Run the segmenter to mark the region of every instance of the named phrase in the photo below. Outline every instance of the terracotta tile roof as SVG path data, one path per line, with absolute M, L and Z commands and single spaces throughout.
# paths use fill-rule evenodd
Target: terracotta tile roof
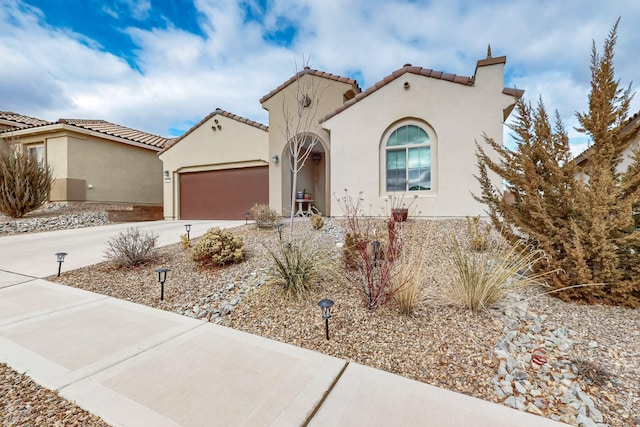
M 356 80 L 309 68 L 310 67 L 306 67 L 294 75 L 289 79 L 260 99 L 261 104 L 297 80 L 300 76 L 308 74 L 311 75 L 329 79 L 330 80 L 341 82 L 349 84 L 353 86 L 355 93 L 360 93 L 361 89 L 358 84 Z
M 0 120 L 4 119 L 9 120 L 11 118 L 20 119 L 23 126 L 0 131 L 0 133 L 41 128 L 47 126 L 64 125 L 71 126 L 127 140 L 136 143 L 156 148 L 162 148 L 167 144 L 172 142 L 175 138 L 167 138 L 137 130 L 102 120 L 72 119 L 60 119 L 55 122 L 51 122 L 13 113 L 5 112 L 0 112 Z
M 14 128 L 23 128 L 33 126 L 43 125 L 52 123 L 44 120 L 20 114 L 12 112 L 4 111 L 0 111 L 0 121 L 11 122 L 15 124 Z
M 242 117 L 218 108 L 215 110 L 204 118 L 198 123 L 192 127 L 182 135 L 180 137 L 174 138 L 168 143 L 164 147 L 158 154 L 162 154 L 163 153 L 186 137 L 213 117 L 217 115 L 220 115 L 254 127 L 264 131 L 268 131 L 268 126 Z
M 622 130 L 623 137 L 630 137 L 635 132 L 640 132 L 640 111 L 638 111 L 628 119 L 625 125 Z M 590 151 L 592 150 L 593 146 L 590 146 L 572 159 L 579 165 L 588 159 Z M 629 142 L 631 142 L 631 138 L 629 138 Z
M 414 66 L 407 64 L 395 71 L 364 91 L 358 94 L 353 98 L 347 101 L 333 112 L 320 119 L 320 123 L 325 121 L 343 111 L 398 78 L 407 73 L 413 74 L 446 81 L 467 86 L 473 86 L 474 82 L 473 77 L 452 74 L 421 67 Z M 502 93 L 516 97 L 521 97 L 524 91 L 510 88 L 504 88 Z M 496 63 L 501 63 L 502 57 L 499 58 L 490 58 L 496 60 Z M 489 64 L 479 64 L 482 65 L 491 65 Z
M 158 148 L 163 148 L 170 140 L 167 138 L 137 130 L 120 125 L 101 120 L 71 119 L 59 119 L 57 123 L 78 127 L 83 129 L 100 133 L 124 139 L 146 145 Z

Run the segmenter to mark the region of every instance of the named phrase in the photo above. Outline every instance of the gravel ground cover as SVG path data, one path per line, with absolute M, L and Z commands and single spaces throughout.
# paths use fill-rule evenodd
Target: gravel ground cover
M 106 263 L 69 272 L 50 280 L 216 323 L 370 366 L 493 402 L 497 402 L 575 425 L 633 426 L 640 424 L 640 311 L 621 308 L 569 304 L 543 294 L 544 289 L 527 288 L 512 295 L 500 306 L 477 315 L 449 304 L 442 296 L 441 287 L 452 277 L 447 262 L 447 235 L 463 233 L 466 222 L 453 220 L 428 221 L 422 220 L 408 221 L 403 232 L 414 237 L 412 244 L 423 244 L 428 267 L 424 279 L 424 299 L 411 316 L 400 315 L 393 301 L 373 312 L 367 309 L 352 283 L 344 279 L 340 251 L 336 244 L 343 242 L 344 234 L 339 221 L 330 219 L 321 231 L 312 230 L 307 220 L 300 220 L 295 227 L 296 237 L 310 240 L 314 248 L 332 254 L 338 274 L 320 276 L 315 290 L 307 298 L 295 300 L 284 299 L 279 289 L 268 284 L 267 277 L 271 262 L 265 247 L 277 248 L 278 236 L 274 230 L 257 230 L 252 225 L 232 229 L 245 240 L 247 261 L 220 269 L 203 271 L 196 267 L 179 244 L 159 249 L 157 259 L 149 264 L 128 270 L 116 269 Z M 330 341 L 325 340 L 323 322 L 317 302 L 326 296 L 336 302 L 330 321 Z M 165 301 L 159 299 L 160 290 L 153 270 L 160 267 L 171 268 L 165 287 Z M 547 363 L 538 368 L 531 360 L 533 349 L 543 348 Z
M 103 225 L 110 223 L 105 210 L 114 209 L 126 209 L 131 205 L 123 204 L 89 203 L 71 202 L 68 203 L 49 203 L 37 210 L 30 212 L 22 218 L 12 218 L 0 213 L 0 236 L 31 233 L 76 228 L 82 228 Z

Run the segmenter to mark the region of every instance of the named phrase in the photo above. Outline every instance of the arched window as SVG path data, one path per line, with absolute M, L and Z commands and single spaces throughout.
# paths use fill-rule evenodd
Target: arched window
M 431 148 L 429 136 L 425 130 L 415 125 L 403 125 L 392 132 L 387 141 L 385 149 L 386 153 L 386 191 L 390 192 L 397 191 L 418 191 L 431 190 Z

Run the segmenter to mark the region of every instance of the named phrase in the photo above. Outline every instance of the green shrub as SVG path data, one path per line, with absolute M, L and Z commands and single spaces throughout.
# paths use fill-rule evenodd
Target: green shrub
M 52 171 L 47 165 L 42 163 L 35 157 L 26 152 L 14 150 L 12 144 L 4 139 L 0 139 L 0 212 L 14 218 L 19 218 L 32 211 L 37 209 L 47 202 L 52 183 Z
M 241 238 L 226 230 L 215 227 L 208 230 L 193 246 L 190 252 L 190 258 L 202 267 L 218 267 L 233 263 L 237 263 L 243 261 L 245 257 L 245 248 Z
M 259 228 L 273 228 L 280 217 L 278 213 L 267 205 L 263 204 L 255 204 L 250 210 L 255 220 L 256 226 Z
M 545 255 L 542 251 L 536 250 L 521 242 L 510 244 L 505 243 L 493 246 L 485 252 L 471 252 L 465 249 L 454 235 L 450 240 L 450 249 L 452 268 L 453 273 L 450 281 L 443 288 L 444 297 L 454 304 L 463 306 L 474 312 L 478 312 L 491 307 L 504 298 L 509 292 L 524 286 L 539 284 L 542 277 L 555 272 L 531 273 L 537 264 L 546 261 Z
M 142 232 L 138 227 L 129 227 L 126 231 L 121 232 L 116 235 L 106 243 L 105 257 L 111 261 L 117 268 L 126 267 L 133 267 L 155 259 L 154 249 L 158 240 L 158 235 L 152 232 Z
M 310 218 L 310 221 L 313 229 L 317 230 L 321 229 L 324 225 L 324 220 L 322 216 L 318 214 L 312 214 Z
M 313 287 L 312 281 L 318 274 L 326 259 L 323 255 L 318 253 L 308 241 L 304 240 L 298 244 L 298 242 L 288 243 L 280 242 L 276 251 L 266 248 L 273 260 L 273 268 L 269 278 L 270 283 L 281 287 L 285 296 L 289 298 L 302 296 L 310 291 Z
M 491 224 L 484 224 L 484 227 L 482 227 L 482 223 L 479 216 L 474 217 L 470 217 L 466 216 L 467 224 L 467 232 L 469 237 L 469 241 L 472 249 L 476 251 L 481 252 L 487 250 L 489 243 L 489 238 L 491 230 Z

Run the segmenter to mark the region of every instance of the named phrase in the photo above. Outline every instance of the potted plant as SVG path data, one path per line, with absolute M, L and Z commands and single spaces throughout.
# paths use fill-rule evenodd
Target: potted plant
M 395 222 L 403 222 L 407 220 L 408 214 L 408 208 L 394 208 L 391 210 L 392 216 Z
M 307 190 L 305 188 L 303 191 L 303 199 L 308 200 L 312 199 L 311 198 L 311 194 L 305 191 Z

